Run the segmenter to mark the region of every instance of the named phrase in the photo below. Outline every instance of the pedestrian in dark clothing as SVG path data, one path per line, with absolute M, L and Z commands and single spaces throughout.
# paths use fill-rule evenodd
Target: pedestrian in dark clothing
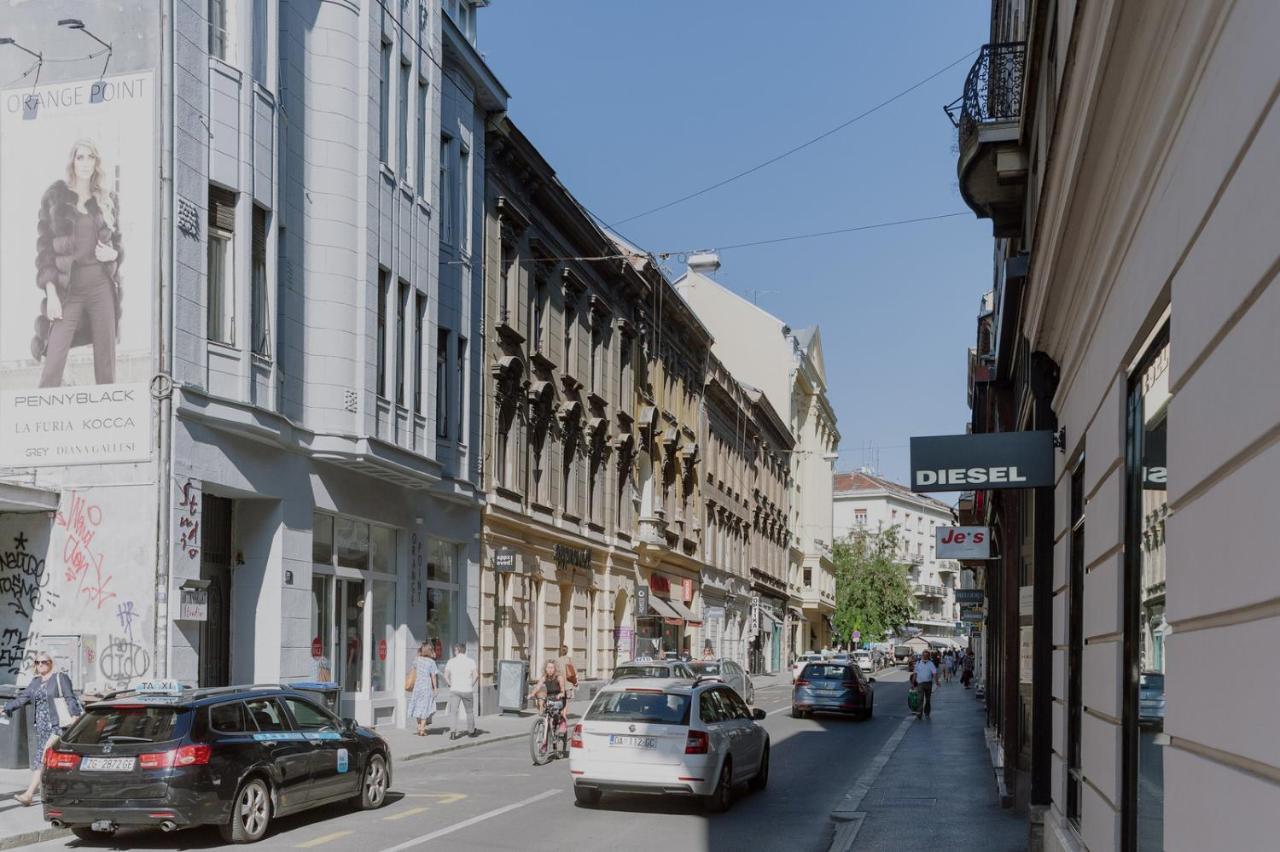
M 921 701 L 920 708 L 916 715 L 919 718 L 931 716 L 931 697 L 934 684 L 937 680 L 938 668 L 932 661 L 930 651 L 925 651 L 920 662 L 916 664 L 912 674 L 912 683 L 921 692 Z

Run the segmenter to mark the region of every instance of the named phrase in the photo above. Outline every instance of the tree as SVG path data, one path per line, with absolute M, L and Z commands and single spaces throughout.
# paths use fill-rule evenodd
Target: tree
M 839 635 L 846 640 L 854 629 L 860 632 L 862 641 L 883 641 L 890 630 L 900 633 L 915 611 L 915 601 L 909 581 L 908 567 L 896 558 L 899 546 L 896 526 L 878 533 L 856 532 L 846 539 L 837 541 L 833 549 L 836 574 L 836 611 L 834 621 Z

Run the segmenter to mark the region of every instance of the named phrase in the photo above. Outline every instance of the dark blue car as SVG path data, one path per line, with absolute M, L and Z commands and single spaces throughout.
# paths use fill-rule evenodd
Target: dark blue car
M 874 678 L 865 676 L 856 664 L 847 664 L 831 662 L 812 662 L 805 666 L 794 683 L 792 703 L 792 716 L 798 718 L 817 712 L 848 714 L 864 719 L 872 717 L 874 705 Z

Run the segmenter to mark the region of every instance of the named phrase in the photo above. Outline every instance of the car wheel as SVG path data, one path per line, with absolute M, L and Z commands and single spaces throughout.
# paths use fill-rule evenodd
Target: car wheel
M 388 777 L 385 760 L 381 754 L 372 754 L 369 759 L 363 776 L 360 792 L 354 803 L 356 807 L 362 810 L 376 809 L 382 806 L 385 802 L 388 789 Z
M 583 806 L 592 807 L 599 803 L 602 794 L 600 790 L 575 786 L 574 791 L 576 801 Z
M 803 712 L 799 710 L 793 706 L 791 710 L 791 717 L 794 718 L 799 719 L 803 718 Z
M 713 813 L 725 813 L 732 804 L 732 769 L 731 760 L 726 758 L 722 765 L 721 771 L 715 790 L 705 799 L 705 809 Z
M 230 822 L 219 827 L 220 833 L 225 841 L 238 844 L 255 842 L 264 836 L 270 824 L 272 810 L 269 789 L 261 778 L 252 778 L 243 785 L 237 793 L 234 802 Z
M 753 777 L 749 783 L 750 789 L 754 792 L 758 792 L 764 790 L 767 785 L 769 773 L 770 748 L 766 745 L 764 749 L 757 774 Z

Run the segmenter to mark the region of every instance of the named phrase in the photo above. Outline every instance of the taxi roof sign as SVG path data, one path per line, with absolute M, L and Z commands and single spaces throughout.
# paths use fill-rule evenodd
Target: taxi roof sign
M 157 695 L 180 696 L 183 688 L 180 682 L 175 679 L 150 679 L 135 681 L 130 688 L 135 693 L 147 695 Z

